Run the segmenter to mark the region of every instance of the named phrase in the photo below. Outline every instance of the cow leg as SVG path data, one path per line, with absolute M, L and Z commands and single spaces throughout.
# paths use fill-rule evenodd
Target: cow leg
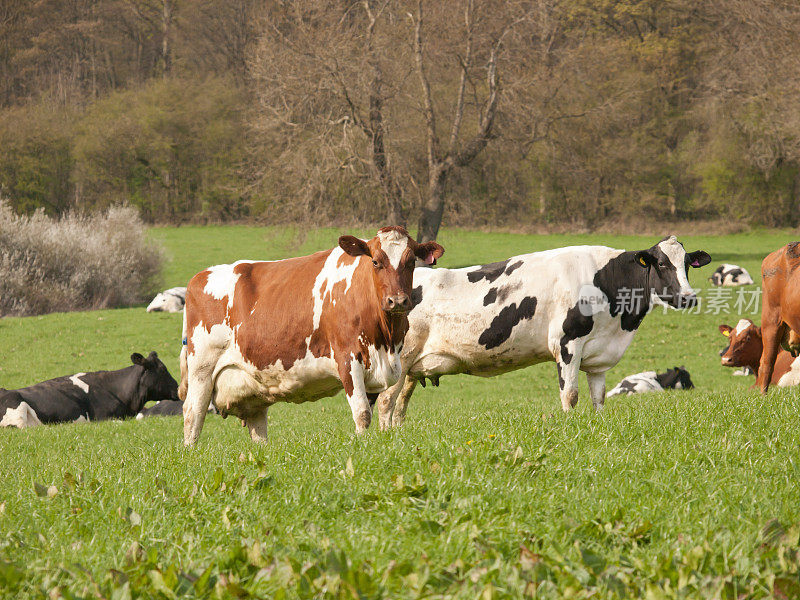
M 364 380 L 364 366 L 359 362 L 354 360 L 348 363 L 340 363 L 339 368 L 340 376 L 352 414 L 356 427 L 356 432 L 360 434 L 368 428 L 371 422 L 372 414 L 372 410 L 366 390 Z
M 595 373 L 586 372 L 586 375 L 591 399 L 596 410 L 601 410 L 604 406 L 605 395 L 606 391 L 605 380 L 605 372 Z
M 268 408 L 265 408 L 263 411 L 257 412 L 247 417 L 246 424 L 253 442 L 265 444 L 267 441 L 267 427 L 268 423 L 267 418 Z
M 763 349 L 761 357 L 757 379 L 757 383 L 762 394 L 766 394 L 768 390 L 773 373 L 775 361 L 780 347 L 780 343 L 784 336 L 786 325 L 781 322 L 775 323 L 773 319 L 768 319 L 762 318 L 762 333 Z
M 392 421 L 395 408 L 396 400 L 404 381 L 404 377 L 402 375 L 398 380 L 396 384 L 380 393 L 376 402 L 379 418 L 379 422 L 381 431 L 386 431 L 392 427 Z
M 201 432 L 213 393 L 213 383 L 212 376 L 213 366 L 209 365 L 190 365 L 186 395 L 183 407 L 184 421 L 184 446 L 194 446 Z
M 560 396 L 562 408 L 565 412 L 576 406 L 578 402 L 578 378 L 580 362 L 580 357 L 576 350 L 568 363 L 564 362 L 560 354 L 556 357 L 556 363 L 559 381 Z
M 379 413 L 380 429 L 384 431 L 402 424 L 407 406 L 408 401 L 413 390 L 416 385 L 416 380 L 409 378 L 403 373 L 397 383 L 380 394 L 377 403 Z M 400 406 L 397 405 L 398 396 L 402 398 Z
M 394 427 L 398 427 L 402 425 L 404 421 L 408 405 L 411 396 L 418 383 L 417 379 L 407 377 L 403 383 L 402 389 L 396 402 L 394 414 L 392 420 L 392 424 Z

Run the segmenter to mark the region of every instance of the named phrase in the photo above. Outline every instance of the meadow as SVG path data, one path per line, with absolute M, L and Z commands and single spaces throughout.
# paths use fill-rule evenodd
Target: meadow
M 622 362 L 607 374 L 609 388 L 626 374 L 685 365 L 697 389 L 610 399 L 603 412 L 592 411 L 584 380 L 577 410 L 561 413 L 554 363 L 547 363 L 491 379 L 457 376 L 443 378 L 440 387 L 417 388 L 403 428 L 382 434 L 376 426 L 357 438 L 344 395 L 300 406 L 278 405 L 270 411 L 270 443 L 256 447 L 235 419 L 208 418 L 197 449 L 182 448 L 180 418 L 54 426 L 0 432 L 0 449 L 5 463 L 0 480 L 0 598 L 513 598 L 527 596 L 547 598 L 800 598 L 799 402 L 797 389 L 774 389 L 764 398 L 751 388 L 753 378 L 735 377 L 718 362 L 725 341 L 716 326 L 760 314 L 737 304 L 734 291 L 723 314 L 655 310 L 644 322 Z M 0 387 L 12 388 L 75 372 L 125 367 L 131 353 L 156 350 L 177 379 L 181 323 L 179 314 L 148 314 L 142 307 L 0 320 Z M 203 266 L 245 258 L 275 259 L 333 246 L 341 230 L 222 227 L 154 228 L 149 234 L 168 250 L 164 287 L 182 285 Z M 659 240 L 654 236 L 500 234 L 449 229 L 439 236 L 446 250 L 440 266 L 459 267 L 554 247 L 587 243 L 642 250 Z M 798 237 L 796 232 L 772 230 L 733 235 L 680 237 L 689 250 L 705 249 L 713 263 L 690 274 L 690 282 L 708 295 L 708 277 L 722 261 L 745 266 L 759 285 L 760 260 L 770 251 Z

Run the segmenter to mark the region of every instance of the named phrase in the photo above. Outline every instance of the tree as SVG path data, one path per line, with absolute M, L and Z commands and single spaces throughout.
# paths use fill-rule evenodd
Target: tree
M 424 190 L 424 206 L 420 226 L 420 240 L 434 239 L 438 231 L 444 209 L 446 181 L 453 171 L 470 164 L 497 134 L 494 129 L 500 94 L 499 69 L 510 29 L 530 18 L 523 3 L 467 0 L 462 3 L 439 3 L 427 14 L 423 2 L 410 3 L 397 0 L 363 0 L 325 4 L 303 1 L 272 4 L 266 16 L 266 33 L 260 40 L 252 68 L 262 106 L 258 131 L 281 132 L 295 143 L 295 152 L 310 138 L 323 148 L 314 160 L 314 193 L 341 179 L 341 171 L 348 170 L 363 183 L 368 177 L 384 199 L 383 217 L 395 223 L 405 223 L 410 201 L 403 189 Z M 440 142 L 440 127 L 448 127 L 448 144 Z M 424 160 L 426 184 L 421 185 L 420 160 Z M 454 84 L 455 100 L 448 99 Z M 284 155 L 281 162 L 292 162 Z

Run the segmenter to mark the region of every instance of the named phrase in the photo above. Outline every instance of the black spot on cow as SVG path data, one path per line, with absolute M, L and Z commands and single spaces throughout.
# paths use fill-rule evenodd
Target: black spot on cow
M 585 300 L 581 299 L 577 304 L 568 310 L 562 327 L 564 332 L 560 342 L 561 350 L 561 358 L 564 364 L 569 364 L 573 356 L 567 349 L 567 344 L 573 340 L 588 335 L 591 331 L 593 327 L 593 318 L 591 315 L 591 307 Z
M 676 388 L 677 384 L 681 383 L 681 389 L 690 389 L 694 388 L 693 382 L 691 381 L 689 372 L 682 366 L 677 368 L 677 366 L 672 369 L 667 369 L 666 372 L 656 375 L 656 379 L 664 389 L 672 389 Z
M 637 382 L 629 379 L 625 379 L 619 383 L 617 387 L 621 392 L 625 394 L 635 394 L 637 390 L 636 389 Z
M 495 302 L 497 298 L 497 288 L 491 288 L 484 297 L 483 301 L 483 305 L 486 306 Z
M 519 306 L 515 303 L 505 307 L 498 314 L 492 321 L 489 327 L 479 337 L 478 342 L 483 345 L 486 349 L 491 349 L 496 347 L 508 340 L 514 327 L 523 320 L 533 318 L 538 300 L 534 297 L 526 297 L 520 301 Z
M 800 242 L 796 241 L 787 244 L 787 248 L 786 253 L 789 258 L 796 258 L 800 257 Z
M 468 282 L 475 283 L 484 279 L 491 283 L 498 279 L 503 274 L 510 260 L 509 258 L 508 260 L 482 265 L 477 270 L 467 273 Z
M 505 271 L 505 275 L 509 275 L 515 270 L 523 265 L 523 261 L 521 260 L 510 265 Z
M 743 274 L 744 272 L 741 268 L 737 268 L 728 272 L 728 274 L 732 280 L 732 281 L 736 282 L 737 281 L 739 276 Z
M 565 382 L 562 375 L 562 369 L 560 361 L 556 361 L 556 365 L 558 376 L 559 385 L 559 389 L 563 391 L 564 390 Z
M 519 280 L 518 282 L 511 284 L 506 285 L 499 288 L 497 295 L 497 301 L 502 304 L 508 297 L 511 293 L 521 288 L 523 283 Z
M 422 300 L 422 287 L 421 285 L 412 289 L 411 296 L 412 306 L 417 306 Z

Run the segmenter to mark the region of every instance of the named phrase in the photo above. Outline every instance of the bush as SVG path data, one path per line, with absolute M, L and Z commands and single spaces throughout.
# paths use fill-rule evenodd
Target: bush
M 144 225 L 135 209 L 128 207 L 112 207 L 106 212 L 89 216 L 72 212 L 57 220 L 48 218 L 41 209 L 29 216 L 17 216 L 8 203 L 0 199 L 0 316 L 42 314 L 50 312 L 107 308 L 134 304 L 150 296 L 158 287 L 163 256 L 162 249 L 146 239 Z

